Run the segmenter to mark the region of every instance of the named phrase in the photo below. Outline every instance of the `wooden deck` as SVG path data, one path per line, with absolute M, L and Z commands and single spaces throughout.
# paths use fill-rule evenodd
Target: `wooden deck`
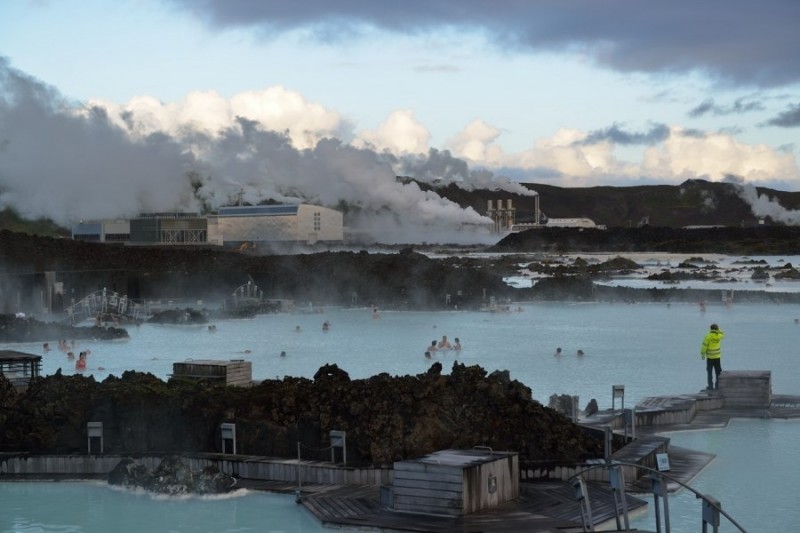
M 394 511 L 380 504 L 380 487 L 373 485 L 345 486 L 337 485 L 303 485 L 299 502 L 324 525 L 335 527 L 354 527 L 403 532 L 447 532 L 472 533 L 489 531 L 501 533 L 574 532 L 583 531 L 579 506 L 574 497 L 574 491 L 570 484 L 563 482 L 521 483 L 519 499 L 486 511 L 460 516 L 433 515 Z M 606 483 L 587 483 L 595 525 L 615 520 L 613 495 Z M 296 485 L 275 482 L 241 479 L 237 485 L 243 488 L 293 494 L 297 489 Z M 642 499 L 626 494 L 629 512 L 635 512 L 648 504 Z

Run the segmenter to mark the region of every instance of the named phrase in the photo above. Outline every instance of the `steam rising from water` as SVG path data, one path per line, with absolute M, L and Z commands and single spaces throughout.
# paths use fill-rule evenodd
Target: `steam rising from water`
M 0 208 L 10 206 L 27 218 L 47 217 L 66 227 L 82 219 L 126 218 L 147 211 L 206 211 L 241 200 L 254 204 L 269 199 L 290 203 L 308 202 L 345 210 L 345 224 L 381 242 L 478 242 L 486 239 L 491 221 L 470 208 L 465 209 L 432 191 L 424 191 L 415 183 L 398 182 L 398 173 L 423 181 L 454 182 L 465 188 L 490 188 L 532 194 L 519 184 L 493 178 L 492 173 L 471 171 L 465 162 L 435 149 L 426 155 L 395 156 L 366 147 L 356 147 L 332 136 L 346 136 L 346 126 L 321 108 L 315 112 L 328 123 L 330 136 L 316 138 L 283 128 L 287 118 L 261 113 L 256 120 L 237 115 L 237 104 L 197 93 L 191 97 L 208 119 L 201 125 L 157 102 L 143 101 L 124 109 L 109 104 L 84 106 L 66 100 L 53 88 L 9 66 L 8 61 L 0 57 Z

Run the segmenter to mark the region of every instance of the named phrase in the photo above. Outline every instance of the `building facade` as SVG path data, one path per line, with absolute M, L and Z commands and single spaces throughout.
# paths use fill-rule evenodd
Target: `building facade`
M 220 239 L 225 246 L 239 247 L 250 244 L 255 245 L 259 243 L 294 243 L 314 244 L 318 242 L 341 242 L 344 237 L 343 215 L 340 211 L 308 204 L 297 205 L 271 205 L 226 207 L 220 208 L 215 221 L 209 223 L 209 227 L 216 225 L 212 237 Z
M 291 243 L 314 244 L 318 242 L 329 243 L 341 243 L 344 238 L 343 216 L 341 212 L 328 208 L 307 204 L 221 207 L 217 215 L 201 216 L 196 213 L 145 213 L 129 220 L 82 221 L 72 227 L 72 239 L 94 242 L 161 245 L 211 245 L 246 248 L 261 243 Z

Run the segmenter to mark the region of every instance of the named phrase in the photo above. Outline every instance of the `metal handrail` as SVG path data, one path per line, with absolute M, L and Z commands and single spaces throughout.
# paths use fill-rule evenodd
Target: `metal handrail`
M 696 498 L 702 499 L 705 503 L 713 508 L 721 514 L 734 526 L 742 533 L 748 533 L 735 519 L 722 509 L 717 500 L 704 494 L 685 483 L 662 472 L 644 465 L 622 461 L 612 460 L 601 464 L 589 464 L 585 463 L 576 465 L 578 467 L 586 467 L 581 472 L 568 478 L 570 482 L 575 479 L 582 478 L 583 473 L 599 468 L 608 468 L 616 466 L 629 466 L 643 469 L 675 483 L 695 494 Z

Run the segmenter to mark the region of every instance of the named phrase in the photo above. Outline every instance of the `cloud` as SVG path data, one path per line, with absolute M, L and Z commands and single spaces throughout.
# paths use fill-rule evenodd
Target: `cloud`
M 723 106 L 715 104 L 714 99 L 710 97 L 697 106 L 689 111 L 688 115 L 692 118 L 697 118 L 707 114 L 711 114 L 717 116 L 721 116 L 733 114 L 740 114 L 755 111 L 761 111 L 765 109 L 764 104 L 760 101 L 752 100 L 748 97 L 742 97 L 735 100 L 733 104 L 729 106 Z
M 800 127 L 800 104 L 793 104 L 795 105 L 790 105 L 788 109 L 780 113 L 776 116 L 765 122 L 769 125 L 789 128 Z
M 768 6 L 748 0 L 714 0 L 706 2 L 683 0 L 644 3 L 638 0 L 617 0 L 613 2 L 544 0 L 539 2 L 464 0 L 457 2 L 411 0 L 401 3 L 364 0 L 345 2 L 314 0 L 297 3 L 239 0 L 168 0 L 171 4 L 190 12 L 210 25 L 225 29 L 235 27 L 253 28 L 265 36 L 302 28 L 312 30 L 325 40 L 337 35 L 355 35 L 363 26 L 412 35 L 446 29 L 456 29 L 482 35 L 499 46 L 526 51 L 557 51 L 580 52 L 598 63 L 619 71 L 650 72 L 703 71 L 724 80 L 756 86 L 779 86 L 800 81 L 800 63 L 796 59 L 796 24 L 800 17 L 800 4 L 795 0 L 772 0 Z
M 641 166 L 642 172 L 647 175 L 672 181 L 681 180 L 685 178 L 705 177 L 714 181 L 720 181 L 729 175 L 737 175 L 750 182 L 768 183 L 797 181 L 800 177 L 800 170 L 793 154 L 777 151 L 767 145 L 748 145 L 722 133 L 709 133 L 701 137 L 694 135 L 684 135 L 681 128 L 673 128 L 672 133 L 664 144 L 646 149 Z
M 181 138 L 188 132 L 202 132 L 213 136 L 234 123 L 238 117 L 257 122 L 272 130 L 286 133 L 295 147 L 301 149 L 314 147 L 320 139 L 331 137 L 347 139 L 351 137 L 352 126 L 341 118 L 339 114 L 316 103 L 309 102 L 300 94 L 280 86 L 276 86 L 261 90 L 241 92 L 227 100 L 214 91 L 196 91 L 189 93 L 183 101 L 176 103 L 163 103 L 151 97 L 137 97 L 122 105 L 100 100 L 89 101 L 90 106 L 104 108 L 112 121 L 140 139 L 157 131 L 175 138 Z
M 666 125 L 662 124 L 653 125 L 649 131 L 644 133 L 638 133 L 628 132 L 624 130 L 618 125 L 614 123 L 611 127 L 590 132 L 579 143 L 585 145 L 590 145 L 608 141 L 621 145 L 651 145 L 663 141 L 669 137 L 670 131 Z
M 790 150 L 777 150 L 765 145 L 747 145 L 722 132 L 711 133 L 658 124 L 645 132 L 628 132 L 616 125 L 591 132 L 562 128 L 551 137 L 539 139 L 530 148 L 514 153 L 506 153 L 496 143 L 502 131 L 477 120 L 467 126 L 451 143 L 454 155 L 469 161 L 473 167 L 483 166 L 496 174 L 511 176 L 520 181 L 543 180 L 560 186 L 588 186 L 598 184 L 623 186 L 650 183 L 679 183 L 690 178 L 702 178 L 718 181 L 733 173 L 755 182 L 797 189 L 800 172 L 796 159 Z M 618 147 L 627 148 L 642 146 L 639 159 L 634 159 L 629 153 L 625 159 L 618 155 Z
M 358 146 L 370 146 L 379 151 L 387 150 L 396 153 L 426 153 L 429 147 L 430 135 L 428 130 L 416 120 L 411 110 L 394 111 L 376 130 L 364 130 L 358 134 L 354 144 Z

